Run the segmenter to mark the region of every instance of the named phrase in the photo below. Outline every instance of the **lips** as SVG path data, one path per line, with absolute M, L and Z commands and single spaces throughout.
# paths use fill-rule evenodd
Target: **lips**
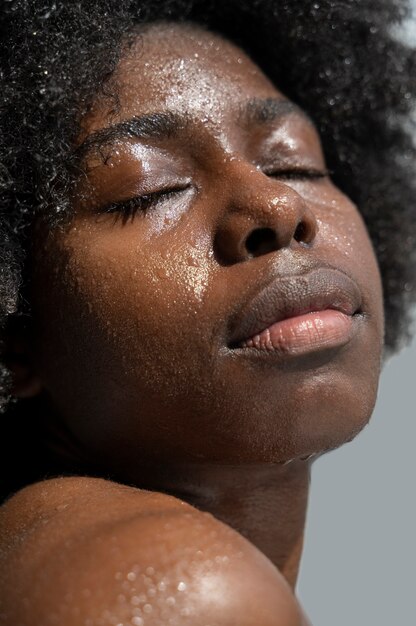
M 280 321 L 314 312 L 324 311 L 330 309 L 340 312 L 350 317 L 359 312 L 362 304 L 360 291 L 356 283 L 344 273 L 338 270 L 327 267 L 315 269 L 305 274 L 279 278 L 270 282 L 264 287 L 230 320 L 229 329 L 229 348 L 237 348 L 254 337 Z

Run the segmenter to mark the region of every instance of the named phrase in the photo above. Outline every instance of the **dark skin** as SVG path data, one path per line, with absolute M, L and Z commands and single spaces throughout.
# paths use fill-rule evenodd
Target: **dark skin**
M 205 510 L 220 540 L 216 552 L 243 551 L 248 565 L 245 581 L 252 576 L 259 604 L 245 606 L 243 578 L 229 573 L 230 596 L 237 599 L 217 615 L 197 596 L 195 623 L 300 624 L 303 617 L 284 580 L 294 588 L 301 555 L 311 460 L 351 439 L 367 423 L 375 403 L 383 335 L 383 318 L 380 276 L 371 243 L 358 210 L 330 181 L 316 128 L 307 116 L 289 102 L 242 50 L 212 34 L 187 26 L 159 23 L 146 29 L 135 46 L 125 53 L 110 84 L 120 97 L 120 109 L 111 113 L 112 102 L 99 96 L 78 137 L 85 169 L 73 192 L 74 215 L 67 227 L 50 231 L 40 223 L 33 235 L 32 303 L 34 312 L 33 369 L 16 374 L 15 395 L 45 394 L 47 412 L 60 435 L 63 455 L 91 465 L 149 493 L 101 481 L 98 490 L 109 503 L 102 514 L 82 499 L 90 488 L 94 492 L 97 482 L 52 481 L 40 506 L 47 517 L 67 496 L 75 508 L 89 510 L 87 526 L 113 511 L 112 523 L 122 523 L 115 510 L 135 512 L 139 526 L 125 553 L 138 549 L 136 557 L 162 566 L 152 539 L 156 521 L 143 515 L 157 505 L 181 511 L 181 499 L 197 521 Z M 292 288 L 320 267 L 330 268 L 330 276 L 346 276 L 358 296 L 354 312 L 335 320 L 342 340 L 331 330 L 322 335 L 316 318 L 279 337 L 276 349 L 235 348 L 229 325 L 259 290 L 273 280 L 289 280 Z M 165 541 L 171 546 L 195 547 L 193 522 L 175 519 Z M 36 485 L 11 499 L 6 525 L 11 529 L 43 487 Z M 102 585 L 112 588 L 105 575 L 118 565 L 104 561 Z M 76 561 L 62 588 L 71 587 L 80 563 Z M 326 293 L 332 288 L 326 273 L 319 288 Z M 129 541 L 118 526 L 118 542 Z M 63 528 L 75 522 L 64 514 Z M 102 605 L 95 595 L 88 608 Z M 101 131 L 116 126 L 111 136 Z M 206 537 L 204 550 L 213 550 Z M 41 612 L 42 599 L 33 604 Z M 259 619 L 260 603 L 266 613 Z

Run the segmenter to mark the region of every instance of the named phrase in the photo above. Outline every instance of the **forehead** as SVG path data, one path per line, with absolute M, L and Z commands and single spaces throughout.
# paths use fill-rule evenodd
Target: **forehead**
M 163 22 L 141 28 L 132 46 L 123 54 L 112 80 L 118 99 L 117 113 L 110 116 L 112 122 L 164 110 L 199 118 L 204 118 L 204 122 L 218 121 L 231 110 L 233 104 L 254 97 L 260 99 L 273 98 L 284 99 L 282 95 L 243 50 L 218 35 L 191 24 L 178 24 Z M 105 127 L 113 103 L 107 102 L 102 98 L 96 102 L 88 121 L 88 131 Z

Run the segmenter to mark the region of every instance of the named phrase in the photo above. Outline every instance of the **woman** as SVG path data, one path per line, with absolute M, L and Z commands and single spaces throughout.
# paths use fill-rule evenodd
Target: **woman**
M 293 595 L 301 554 L 311 460 L 353 438 L 367 423 L 374 405 L 383 346 L 385 313 L 387 349 L 396 349 L 407 332 L 407 311 L 414 293 L 413 144 L 404 123 L 415 99 L 414 54 L 388 35 L 388 27 L 406 13 L 397 3 L 359 3 L 258 2 L 249 4 L 182 2 L 92 2 L 69 5 L 16 1 L 3 8 L 2 210 L 3 228 L 4 388 L 12 397 L 3 417 L 7 450 L 15 446 L 13 472 L 4 488 L 0 624 L 216 624 L 300 625 L 308 623 Z

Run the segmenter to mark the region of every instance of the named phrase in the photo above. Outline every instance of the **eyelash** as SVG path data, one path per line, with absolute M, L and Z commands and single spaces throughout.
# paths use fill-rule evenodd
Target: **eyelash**
M 294 169 L 290 170 L 277 170 L 268 172 L 264 172 L 269 176 L 279 178 L 285 180 L 312 180 L 324 178 L 330 176 L 331 172 L 328 170 L 302 169 Z
M 185 190 L 185 188 L 179 188 L 173 189 L 162 190 L 140 196 L 137 196 L 123 202 L 116 202 L 100 210 L 100 213 L 111 214 L 116 214 L 116 221 L 120 218 L 125 224 L 129 219 L 132 220 L 139 211 L 144 217 L 150 209 L 167 200 L 179 192 Z
M 189 187 L 181 188 L 162 190 L 155 192 L 132 198 L 124 202 L 119 202 L 109 205 L 100 211 L 101 213 L 112 214 L 116 214 L 116 220 L 120 218 L 125 224 L 129 219 L 132 220 L 139 211 L 144 217 L 150 209 L 169 199 L 178 193 Z M 306 179 L 313 180 L 327 177 L 331 173 L 327 170 L 322 170 L 295 169 L 291 170 L 285 170 L 268 172 L 264 172 L 267 176 L 279 178 L 285 180 L 302 180 Z

